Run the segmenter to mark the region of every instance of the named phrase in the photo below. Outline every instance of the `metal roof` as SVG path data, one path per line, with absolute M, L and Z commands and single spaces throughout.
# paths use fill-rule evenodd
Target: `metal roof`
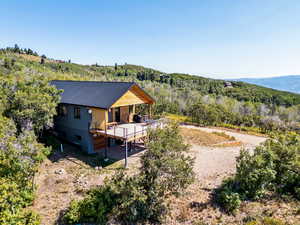
M 137 85 L 133 82 L 112 82 L 90 81 L 76 81 L 58 80 L 54 80 L 49 83 L 54 86 L 58 89 L 63 90 L 63 93 L 61 93 L 61 103 L 79 105 L 85 106 L 96 107 L 105 109 L 109 108 L 127 91 L 134 85 Z

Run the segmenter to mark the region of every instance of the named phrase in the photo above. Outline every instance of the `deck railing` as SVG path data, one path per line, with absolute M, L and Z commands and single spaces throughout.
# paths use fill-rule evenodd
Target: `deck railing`
M 142 125 L 142 130 L 137 131 L 136 128 L 138 126 L 134 126 L 134 131 L 130 133 L 128 133 L 128 129 L 129 128 L 125 128 L 126 129 L 126 134 L 125 138 L 126 138 L 139 135 L 141 134 L 143 137 L 145 133 L 146 135 L 147 130 L 149 129 L 162 128 L 164 123 L 162 122 L 165 122 L 161 119 L 162 120 L 155 120 L 147 122 L 147 124 L 143 126 Z
M 132 128 L 121 127 L 117 125 L 113 126 L 113 127 L 106 130 L 102 133 L 111 134 L 116 137 L 118 136 L 123 138 L 126 139 L 139 136 L 143 136 L 146 135 L 148 129 L 154 129 L 159 127 L 162 128 L 164 123 L 164 120 L 162 119 L 158 119 L 160 120 L 150 120 L 144 123 L 147 123 L 145 124 L 142 123 L 138 125 L 134 125 L 133 130 L 132 132 Z

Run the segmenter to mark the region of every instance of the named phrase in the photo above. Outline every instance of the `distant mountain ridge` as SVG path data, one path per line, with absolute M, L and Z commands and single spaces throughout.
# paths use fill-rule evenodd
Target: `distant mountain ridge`
M 245 78 L 235 79 L 233 80 L 240 81 L 241 81 L 266 87 L 279 90 L 297 93 L 300 93 L 300 75 L 288 75 L 286 76 L 273 77 L 265 78 Z

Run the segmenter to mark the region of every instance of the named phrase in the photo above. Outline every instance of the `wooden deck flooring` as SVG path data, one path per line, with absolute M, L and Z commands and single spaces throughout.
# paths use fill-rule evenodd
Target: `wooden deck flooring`
M 154 129 L 160 127 L 164 126 L 163 125 L 162 121 L 158 120 L 154 120 L 146 123 L 129 123 L 117 125 L 110 128 L 105 131 L 106 130 L 92 130 L 91 132 L 99 135 L 113 138 L 123 140 L 128 142 L 136 140 L 146 136 L 147 135 L 147 131 L 149 128 Z

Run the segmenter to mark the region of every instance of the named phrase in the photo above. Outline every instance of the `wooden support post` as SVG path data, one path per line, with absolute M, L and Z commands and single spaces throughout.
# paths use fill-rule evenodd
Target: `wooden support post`
M 133 150 L 135 151 L 136 137 L 136 126 L 134 126 L 134 143 Z
M 125 168 L 127 168 L 128 164 L 127 160 L 128 154 L 128 144 L 126 139 L 125 141 Z
M 108 160 L 107 155 L 108 142 L 107 133 L 107 127 L 106 118 L 105 120 L 105 134 L 104 138 L 105 142 L 105 148 L 104 157 L 104 161 L 107 161 Z
M 107 155 L 108 141 L 109 140 L 106 136 L 105 139 L 106 139 L 105 144 L 106 142 L 105 151 L 105 155 L 104 159 L 106 162 L 108 158 Z

